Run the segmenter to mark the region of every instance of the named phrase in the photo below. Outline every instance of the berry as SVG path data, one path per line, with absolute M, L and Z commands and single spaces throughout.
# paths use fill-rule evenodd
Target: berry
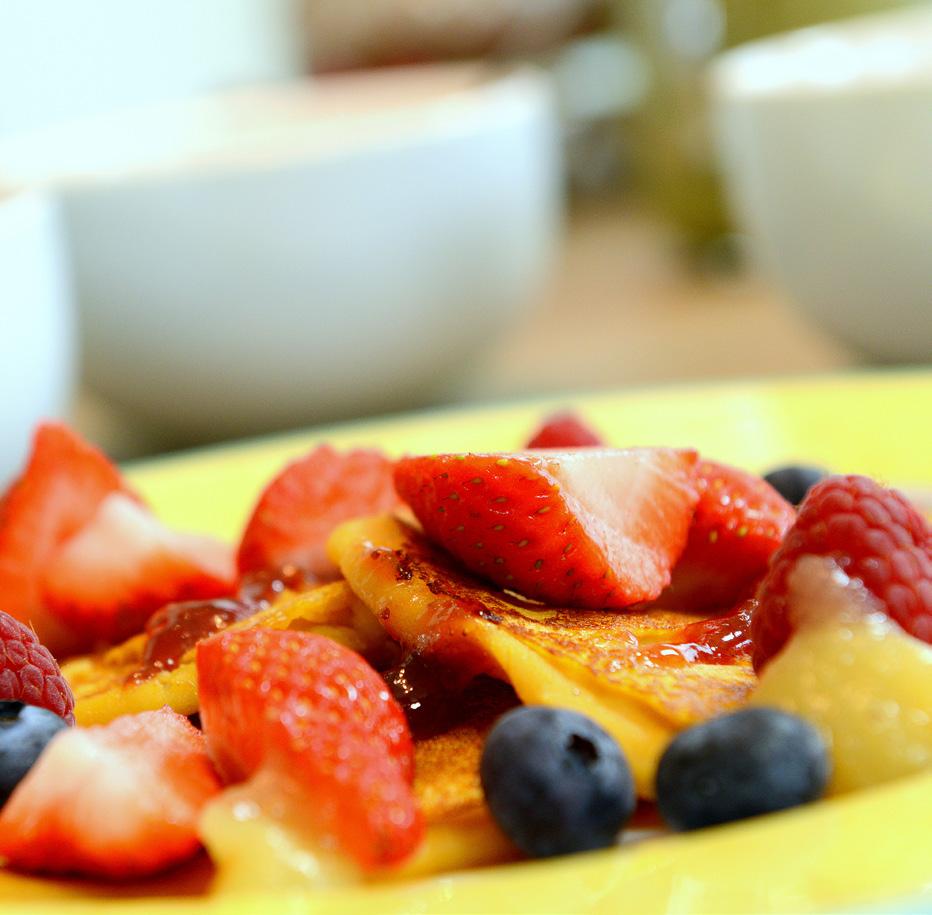
M 30 770 L 46 746 L 57 733 L 68 726 L 67 722 L 46 708 L 41 708 L 13 701 L 0 701 L 0 809 L 4 805 L 16 787 Z
M 268 571 L 274 572 L 289 564 L 324 579 L 337 578 L 337 570 L 326 556 L 325 545 L 330 532 L 341 522 L 350 518 L 389 511 L 399 506 L 392 482 L 392 463 L 377 450 L 358 449 L 341 453 L 326 445 L 321 445 L 302 458 L 289 464 L 270 482 L 261 495 L 241 538 L 237 560 L 240 573 Z
M 830 775 L 830 762 L 824 740 L 814 727 L 799 717 L 772 708 L 755 708 L 741 710 L 694 726 L 680 733 L 665 751 L 658 766 L 656 788 L 658 808 L 667 824 L 677 830 L 695 829 L 794 807 L 817 799 L 823 794 Z
M 307 632 L 257 628 L 223 632 L 198 644 L 197 656 L 201 721 L 212 757 L 225 780 L 231 783 L 270 774 L 281 791 L 282 805 L 291 805 L 295 794 L 300 798 L 312 837 L 338 846 L 367 871 L 401 861 L 413 851 L 422 837 L 423 825 L 412 794 L 413 744 L 403 711 L 390 695 L 383 679 L 358 655 L 328 638 Z
M 72 692 L 57 663 L 49 651 L 40 642 L 32 630 L 9 615 L 0 610 L 0 701 L 12 701 L 47 709 L 70 724 L 74 723 L 74 700 Z
M 194 855 L 200 846 L 195 827 L 204 804 L 219 791 L 219 784 L 206 754 L 203 737 L 184 717 L 166 708 L 118 718 L 106 726 L 64 729 L 54 737 L 0 812 L 0 855 L 12 868 L 28 871 L 121 879 L 155 874 Z
M 161 607 L 172 602 L 210 599 L 232 593 L 235 575 L 231 551 L 227 546 L 208 537 L 169 531 L 144 507 L 119 492 L 106 497 L 91 520 L 53 555 L 43 580 L 43 601 L 46 608 L 71 634 L 71 649 L 89 649 L 119 642 L 141 630 L 150 616 Z
M 704 459 L 697 465 L 695 484 L 700 494 L 684 551 L 673 571 L 671 586 L 658 601 L 665 608 L 698 611 L 729 606 L 749 594 L 765 572 L 770 558 L 795 518 L 793 507 L 767 483 L 746 471 Z
M 401 459 L 396 468 L 395 481 L 399 494 L 409 504 L 428 535 L 475 573 L 500 585 L 552 605 L 597 608 L 623 608 L 637 601 L 655 599 L 669 582 L 671 568 L 682 551 L 697 497 L 692 481 L 695 452 L 669 449 L 583 450 L 508 454 L 456 454 Z
M 828 475 L 827 471 L 819 467 L 800 465 L 787 465 L 773 470 L 764 475 L 763 479 L 767 482 L 791 504 L 797 506 L 801 503 L 810 489 Z
M 909 634 L 932 645 L 932 529 L 919 512 L 896 490 L 888 490 L 869 478 L 858 476 L 833 476 L 813 486 L 800 508 L 797 520 L 770 561 L 769 569 L 758 589 L 759 606 L 753 620 L 754 666 L 759 672 L 789 639 L 796 625 L 788 599 L 788 580 L 799 559 L 808 554 L 832 559 L 849 578 L 861 582 L 883 612 Z
M 613 844 L 636 806 L 636 793 L 629 765 L 616 741 L 589 717 L 573 711 L 539 706 L 523 706 L 502 716 L 488 735 L 481 758 L 480 777 L 489 809 L 500 827 L 519 848 L 532 857 L 544 857 L 602 848 Z
M 604 443 L 599 435 L 593 430 L 575 413 L 567 411 L 552 414 L 546 418 L 541 426 L 530 439 L 525 447 L 529 449 L 563 449 L 592 446 L 603 446 Z
M 56 549 L 91 520 L 103 500 L 111 493 L 128 491 L 115 466 L 99 451 L 62 424 L 46 422 L 37 428 L 30 457 L 23 473 L 11 485 L 0 502 L 0 604 L 5 611 L 34 628 L 40 639 L 57 657 L 69 652 L 76 636 L 43 606 L 42 579 Z

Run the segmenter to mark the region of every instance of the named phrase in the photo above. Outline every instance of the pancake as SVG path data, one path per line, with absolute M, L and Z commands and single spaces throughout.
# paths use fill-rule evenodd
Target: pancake
M 547 608 L 495 590 L 460 572 L 414 529 L 390 516 L 349 521 L 334 532 L 328 549 L 354 592 L 372 611 L 391 636 L 410 651 L 437 658 L 466 678 L 485 673 L 509 681 L 523 702 L 572 708 L 589 715 L 611 732 L 627 752 L 641 797 L 652 797 L 657 760 L 668 742 L 680 729 L 743 705 L 756 681 L 747 656 L 725 652 L 711 664 L 701 652 L 692 660 L 683 652 L 652 651 L 654 647 L 684 643 L 697 623 L 696 616 L 659 610 L 635 612 Z

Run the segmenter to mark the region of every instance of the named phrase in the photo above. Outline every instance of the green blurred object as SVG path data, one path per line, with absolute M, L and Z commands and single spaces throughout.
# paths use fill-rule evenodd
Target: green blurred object
M 914 5 L 917 0 L 614 0 L 617 25 L 628 34 L 643 53 L 648 70 L 648 89 L 643 106 L 633 117 L 634 168 L 638 182 L 656 208 L 682 230 L 687 241 L 701 249 L 729 230 L 729 224 L 720 193 L 706 115 L 705 66 L 721 50 L 755 39 L 832 20 Z

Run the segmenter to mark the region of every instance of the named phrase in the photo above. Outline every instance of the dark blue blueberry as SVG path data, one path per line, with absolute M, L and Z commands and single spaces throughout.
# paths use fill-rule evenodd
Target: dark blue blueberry
M 10 701 L 0 701 L 0 807 L 4 804 L 20 781 L 29 771 L 45 747 L 56 733 L 69 726 L 64 720 L 49 710 Z
M 799 505 L 811 487 L 828 475 L 828 471 L 822 468 L 811 466 L 789 465 L 775 469 L 764 475 L 764 480 L 770 484 L 784 498 L 793 505 Z
M 825 790 L 831 769 L 827 748 L 818 731 L 802 718 L 774 709 L 753 708 L 726 715 L 695 726 L 679 734 L 663 754 L 658 769 L 656 786 L 658 807 L 668 825 L 677 830 L 688 830 L 750 817 L 796 806 L 819 798 Z
M 590 718 L 572 711 L 536 706 L 523 706 L 504 715 L 492 729 L 485 743 L 480 768 L 481 781 L 490 810 L 505 834 L 530 857 L 541 857 L 572 853 L 612 845 L 635 808 L 636 796 L 630 768 L 617 742 Z

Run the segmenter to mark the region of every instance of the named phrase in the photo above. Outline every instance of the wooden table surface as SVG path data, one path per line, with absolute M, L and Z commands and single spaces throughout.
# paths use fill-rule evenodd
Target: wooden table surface
M 692 267 L 670 231 L 623 201 L 577 204 L 570 215 L 564 248 L 540 304 L 489 346 L 467 376 L 437 394 L 439 400 L 453 402 L 486 401 L 507 398 L 692 380 L 825 372 L 857 366 L 858 356 L 814 328 L 773 286 L 746 269 L 711 270 Z M 86 391 L 77 398 L 75 416 L 78 427 L 118 458 L 124 459 L 178 447 L 123 416 Z

